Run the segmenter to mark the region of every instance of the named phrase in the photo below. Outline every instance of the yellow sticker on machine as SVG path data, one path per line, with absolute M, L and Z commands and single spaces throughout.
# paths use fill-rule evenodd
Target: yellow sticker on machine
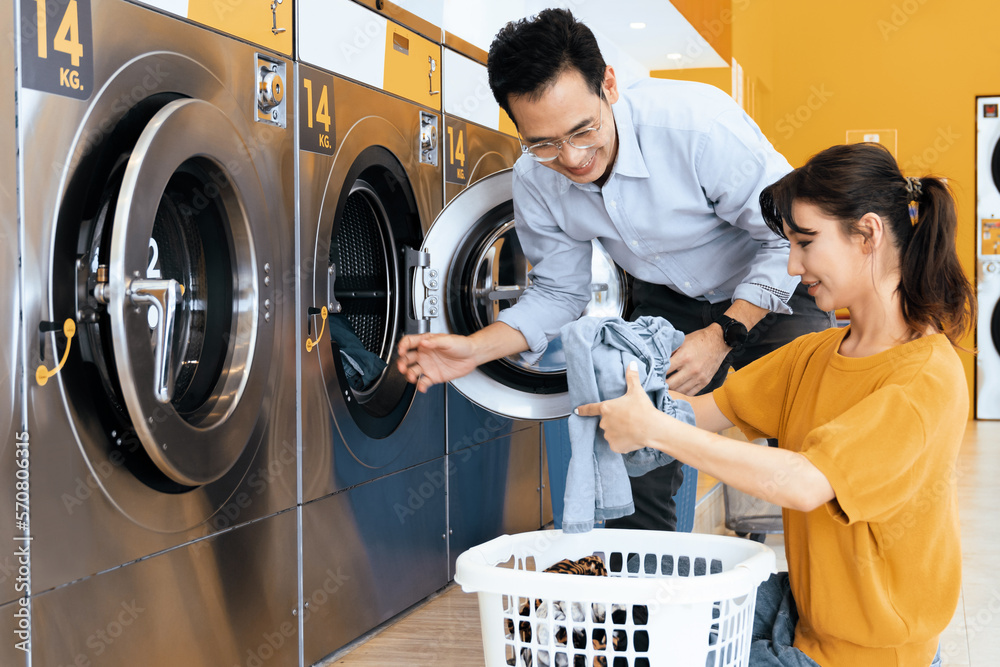
M 293 35 L 294 0 L 257 0 L 250 2 L 243 0 L 188 0 L 188 18 L 247 41 L 286 55 L 292 55 Z
M 981 254 L 986 255 L 995 255 L 1000 254 L 1000 219 L 981 219 L 981 235 L 982 239 L 981 248 Z
M 384 80 L 384 90 L 429 107 L 441 110 L 441 50 L 440 46 L 397 24 L 389 22 L 386 37 Z

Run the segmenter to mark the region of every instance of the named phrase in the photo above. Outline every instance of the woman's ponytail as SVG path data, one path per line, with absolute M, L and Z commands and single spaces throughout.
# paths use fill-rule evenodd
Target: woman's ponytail
M 931 326 L 941 331 L 956 345 L 967 331 L 973 327 L 976 317 L 976 302 L 973 289 L 959 262 L 956 248 L 957 218 L 954 200 L 946 184 L 938 178 L 927 177 L 920 179 L 906 179 L 906 196 L 913 194 L 916 212 L 908 201 L 906 218 L 911 227 L 909 235 L 901 235 L 900 271 L 901 275 L 899 290 L 904 318 L 913 330 L 919 331 Z M 915 188 L 910 184 L 917 181 Z

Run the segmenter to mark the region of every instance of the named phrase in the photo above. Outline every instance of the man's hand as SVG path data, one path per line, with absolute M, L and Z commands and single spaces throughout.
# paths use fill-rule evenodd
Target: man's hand
M 706 328 L 686 334 L 683 344 L 675 350 L 670 359 L 670 367 L 666 378 L 670 390 L 693 396 L 707 386 L 731 350 L 722 338 L 721 329 L 716 323 Z
M 468 374 L 481 364 L 528 350 L 527 342 L 519 331 L 501 322 L 495 322 L 468 336 L 449 334 L 421 334 L 404 336 L 399 342 L 397 367 L 409 382 L 416 384 L 418 390 L 424 393 L 435 384 L 452 380 Z
M 477 364 L 474 354 L 474 348 L 467 336 L 447 334 L 419 334 L 405 336 L 399 341 L 397 367 L 410 383 L 414 383 L 420 392 L 425 393 L 432 385 L 464 376 L 476 368 Z

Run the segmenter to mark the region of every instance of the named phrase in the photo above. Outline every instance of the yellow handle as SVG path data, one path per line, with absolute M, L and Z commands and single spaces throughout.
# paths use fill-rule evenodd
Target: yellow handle
M 47 383 L 48 379 L 59 373 L 67 361 L 71 346 L 71 342 L 76 332 L 75 322 L 71 319 L 65 319 L 63 326 L 63 332 L 67 339 L 67 343 L 62 357 L 58 365 L 54 369 L 49 370 L 43 365 L 39 366 L 36 371 L 36 381 L 38 385 L 43 386 Z
M 321 331 L 317 335 L 316 339 L 307 338 L 306 347 L 307 352 L 311 352 L 318 344 L 325 329 L 325 325 L 328 315 L 328 310 L 325 306 L 321 308 L 320 314 L 322 321 Z

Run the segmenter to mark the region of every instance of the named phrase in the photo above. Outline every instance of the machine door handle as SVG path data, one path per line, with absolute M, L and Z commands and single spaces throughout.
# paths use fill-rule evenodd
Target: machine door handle
M 429 64 L 429 71 L 428 75 L 429 79 L 429 89 L 428 94 L 432 96 L 440 94 L 440 90 L 434 90 L 434 80 L 433 75 L 437 68 L 437 65 L 435 60 L 432 56 L 428 56 Z
M 283 0 L 272 0 L 270 7 L 272 14 L 272 25 L 271 30 L 274 35 L 277 35 L 286 31 L 286 28 L 278 28 L 276 24 L 277 17 L 276 15 L 277 5 L 282 4 Z
M 174 279 L 166 280 L 136 279 L 129 283 L 126 294 L 134 305 L 146 304 L 156 309 L 158 316 L 155 329 L 154 395 L 159 402 L 165 404 L 170 402 L 174 388 L 174 375 L 171 360 L 176 308 L 184 293 L 184 286 Z

